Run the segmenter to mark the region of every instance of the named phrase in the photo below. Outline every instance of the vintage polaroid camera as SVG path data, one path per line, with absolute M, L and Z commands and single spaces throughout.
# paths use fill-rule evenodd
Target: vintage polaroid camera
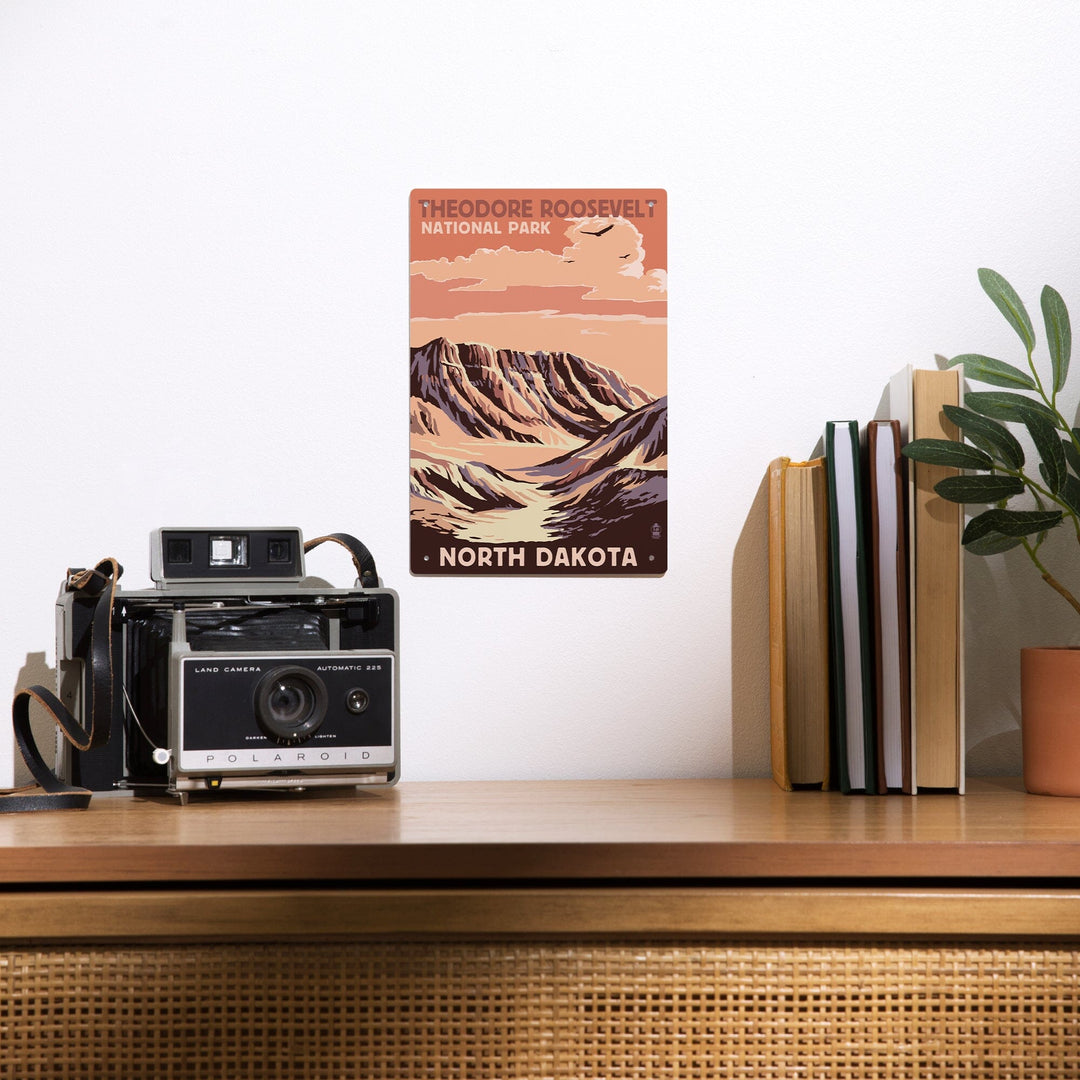
M 381 587 L 371 553 L 354 538 L 340 533 L 307 542 L 297 528 L 160 528 L 151 535 L 151 575 L 156 587 L 142 591 L 114 590 L 111 620 L 111 721 L 108 742 L 94 749 L 58 751 L 58 773 L 68 782 L 97 792 L 117 788 L 164 791 L 187 800 L 191 793 L 235 788 L 304 789 L 319 786 L 390 785 L 399 777 L 398 600 L 395 591 Z M 75 718 L 85 718 L 103 662 L 91 642 L 93 610 L 100 598 L 89 599 L 70 587 L 71 572 L 57 601 L 57 678 L 59 698 Z M 358 575 L 355 588 L 339 589 L 304 574 L 304 553 L 327 539 L 348 548 Z

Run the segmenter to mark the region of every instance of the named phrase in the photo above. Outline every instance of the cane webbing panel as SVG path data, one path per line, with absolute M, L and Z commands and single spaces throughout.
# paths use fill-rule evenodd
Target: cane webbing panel
M 0 1077 L 152 1077 L 503 1078 L 519 1077 L 602 1078 L 826 1077 L 833 1078 L 1074 1078 L 1080 1076 L 1080 950 L 1027 944 L 958 945 L 722 943 L 494 942 L 166 945 L 73 949 L 33 948 L 0 952 Z

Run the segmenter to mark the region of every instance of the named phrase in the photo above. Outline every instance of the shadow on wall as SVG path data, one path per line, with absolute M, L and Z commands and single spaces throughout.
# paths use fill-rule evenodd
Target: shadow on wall
M 16 686 L 12 689 L 12 696 L 20 689 L 39 684 L 51 689 L 56 685 L 55 669 L 48 665 L 45 652 L 27 653 L 25 662 L 18 674 Z M 47 762 L 51 761 L 56 729 L 52 719 L 38 706 L 34 706 L 31 717 L 31 727 L 37 744 Z M 32 783 L 33 779 L 18 753 L 17 747 L 14 776 L 16 786 Z
M 733 775 L 737 777 L 767 777 L 771 775 L 770 749 L 768 587 L 768 471 L 763 476 L 735 546 L 732 569 L 731 612 L 732 761 Z

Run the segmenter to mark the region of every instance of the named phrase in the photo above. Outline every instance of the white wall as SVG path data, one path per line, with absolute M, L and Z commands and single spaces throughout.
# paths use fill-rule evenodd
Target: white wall
M 9 2 L 0 7 L 0 425 L 4 482 L 0 678 L 5 693 L 53 660 L 53 601 L 64 569 L 111 553 L 125 563 L 128 588 L 147 584 L 147 533 L 158 524 L 294 523 L 310 534 L 338 528 L 364 537 L 403 602 L 403 772 L 409 779 L 767 774 L 762 478 L 770 457 L 810 453 L 826 419 L 871 416 L 887 378 L 904 362 L 930 367 L 934 352 L 980 351 L 1018 360 L 1013 336 L 977 288 L 977 266 L 1003 271 L 1036 309 L 1040 285 L 1055 283 L 1080 316 L 1078 145 L 1080 9 L 1074 2 L 766 2 L 636 4 L 611 1 L 403 3 Z M 415 186 L 650 186 L 665 186 L 670 197 L 670 570 L 663 580 L 421 579 L 407 573 L 407 193 Z M 1024 563 L 969 563 L 971 769 L 1017 772 L 1017 643 L 1076 640 L 1076 628 Z M 347 566 L 322 551 L 310 569 L 347 584 Z M 0 738 L 0 784 L 11 771 L 8 741 Z

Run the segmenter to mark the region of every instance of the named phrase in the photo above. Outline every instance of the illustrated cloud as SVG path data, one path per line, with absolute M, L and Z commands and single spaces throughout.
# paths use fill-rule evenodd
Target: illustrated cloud
M 525 251 L 504 247 L 497 249 L 480 248 L 471 254 L 453 259 L 419 260 L 412 263 L 411 272 L 437 282 L 464 281 L 458 291 L 500 291 L 517 286 L 546 287 L 582 287 L 588 289 L 583 299 L 642 302 L 666 300 L 666 270 L 645 271 L 643 237 L 635 225 L 625 218 L 584 218 L 574 219 L 565 233 L 569 243 L 560 253 L 539 249 Z

